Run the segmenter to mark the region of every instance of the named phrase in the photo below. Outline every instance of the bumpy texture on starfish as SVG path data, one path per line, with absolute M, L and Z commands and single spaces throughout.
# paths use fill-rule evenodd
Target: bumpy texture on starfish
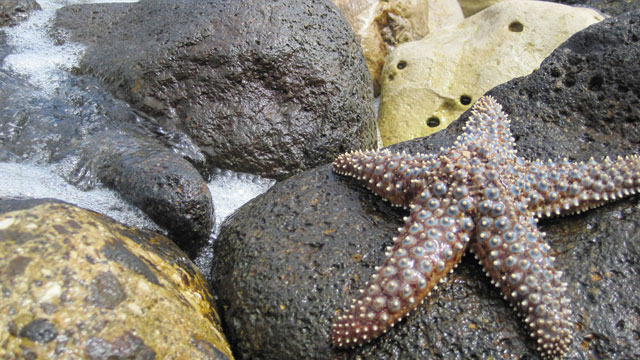
M 614 163 L 607 158 L 601 164 L 591 160 L 586 163 L 528 161 L 516 156 L 515 144 L 509 129 L 509 120 L 499 104 L 491 97 L 483 97 L 476 103 L 462 135 L 458 137 L 453 147 L 441 150 L 437 155 L 392 154 L 387 151 L 357 151 L 341 155 L 332 165 L 336 173 L 354 177 L 364 182 L 365 186 L 396 206 L 410 207 L 410 212 L 394 241 L 395 245 L 387 249 L 387 258 L 345 314 L 337 318 L 332 327 L 331 340 L 335 347 L 353 347 L 369 341 L 387 330 L 421 303 L 444 277 L 456 267 L 468 245 L 494 283 L 522 315 L 537 343 L 537 348 L 545 358 L 563 358 L 573 338 L 573 324 L 561 272 L 555 269 L 549 247 L 536 225 L 538 217 L 577 213 L 640 190 L 640 157 L 634 156 L 619 157 Z

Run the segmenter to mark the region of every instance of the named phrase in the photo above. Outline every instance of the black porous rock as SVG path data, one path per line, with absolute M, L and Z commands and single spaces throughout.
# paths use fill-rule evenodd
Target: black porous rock
M 212 268 L 212 276 L 227 333 L 237 358 L 384 359 L 434 359 L 505 358 L 538 359 L 538 354 L 525 326 L 469 253 L 464 256 L 460 265 L 421 306 L 384 335 L 368 344 L 351 350 L 341 351 L 330 348 L 328 334 L 337 309 L 345 309 L 384 258 L 384 249 L 391 244 L 406 212 L 392 208 L 353 180 L 334 175 L 328 164 L 281 182 L 243 207 L 224 224 L 214 249 L 217 257 Z M 637 55 L 638 13 L 607 20 L 573 36 L 544 62 L 538 71 L 495 88 L 490 93 L 502 104 L 512 120 L 512 129 L 519 155 L 527 158 L 585 160 L 592 156 L 600 161 L 607 155 L 612 156 L 638 153 L 639 124 Z M 567 359 L 604 358 L 640 358 L 638 332 L 640 328 L 640 197 L 632 196 L 579 215 L 541 220 L 539 225 L 557 258 L 556 266 L 565 273 L 576 329 Z M 431 136 L 397 144 L 391 150 L 432 153 L 452 145 L 468 117 L 467 113 L 447 129 Z
M 27 19 L 31 12 L 38 10 L 41 10 L 41 6 L 34 0 L 4 0 L 0 2 L 0 27 L 13 26 L 17 25 L 18 23 Z
M 640 0 L 548 0 L 551 2 L 574 6 L 582 7 L 586 6 L 598 10 L 607 15 L 614 16 L 620 15 L 624 13 L 636 10 L 640 8 Z
M 329 161 L 346 150 L 374 146 L 376 135 L 371 81 L 359 46 L 348 24 L 329 0 L 311 1 L 294 0 L 262 1 L 156 1 L 143 0 L 132 4 L 105 4 L 68 6 L 58 11 L 56 26 L 59 32 L 69 31 L 72 39 L 88 44 L 88 48 L 80 64 L 79 72 L 99 79 L 113 94 L 158 119 L 165 128 L 178 128 L 189 134 L 207 157 L 208 171 L 216 167 L 281 179 Z
M 40 95 L 39 91 L 20 79 L 11 78 L 5 72 L 0 72 L 0 142 L 0 161 L 25 162 L 40 164 L 62 164 L 60 174 L 83 190 L 88 190 L 101 183 L 113 188 L 126 200 L 137 206 L 168 233 L 177 244 L 193 258 L 208 240 L 213 226 L 213 206 L 206 182 L 192 164 L 204 161 L 204 157 L 183 133 L 164 130 L 148 116 L 132 109 L 122 101 L 114 99 L 93 80 L 71 77 L 66 81 L 49 97 Z
M 552 155 L 554 159 L 566 157 L 572 160 L 586 160 L 591 156 L 601 159 L 606 155 L 612 156 L 640 152 L 640 60 L 640 10 L 605 20 L 575 34 L 556 50 L 541 64 L 540 69 L 526 77 L 518 78 L 497 87 L 488 92 L 499 100 L 511 117 L 519 119 L 513 127 L 520 127 L 519 152 L 530 158 Z M 546 154 L 540 150 L 539 143 L 544 143 L 551 148 Z

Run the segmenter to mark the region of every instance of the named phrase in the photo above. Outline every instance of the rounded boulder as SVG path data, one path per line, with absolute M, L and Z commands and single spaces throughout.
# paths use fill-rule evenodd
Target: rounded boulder
M 119 359 L 189 358 L 194 359 L 233 359 L 230 349 L 223 334 L 214 301 L 203 277 L 182 251 L 166 237 L 158 234 L 126 227 L 105 216 L 67 204 L 30 202 L 22 205 L 23 209 L 0 214 L 0 358 Z M 20 208 L 19 204 L 8 207 Z
M 72 39 L 87 44 L 88 48 L 80 63 L 80 72 L 98 78 L 112 93 L 159 120 L 164 128 L 184 130 L 206 155 L 208 172 L 215 167 L 280 179 L 326 162 L 345 150 L 376 146 L 376 131 L 371 80 L 359 46 L 347 22 L 329 0 L 317 1 L 286 0 L 270 1 L 156 1 L 143 0 L 130 4 L 101 4 L 68 6 L 58 11 L 57 28 L 70 31 Z

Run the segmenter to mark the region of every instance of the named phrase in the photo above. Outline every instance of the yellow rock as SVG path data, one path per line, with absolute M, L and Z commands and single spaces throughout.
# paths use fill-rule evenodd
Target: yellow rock
M 593 10 L 539 1 L 514 1 L 500 2 L 466 19 L 454 28 L 441 29 L 420 40 L 400 45 L 388 58 L 382 74 L 382 89 L 378 119 L 381 136 L 384 146 L 415 138 L 429 135 L 446 127 L 466 110 L 485 92 L 498 85 L 517 77 L 526 75 L 534 71 L 553 50 L 574 33 L 603 19 L 602 15 Z
M 231 351 L 219 325 L 220 321 L 204 279 L 182 251 L 167 238 L 155 233 L 128 228 L 102 215 L 66 204 L 48 203 L 22 210 L 0 214 L 0 359 L 99 359 L 115 358 L 158 359 L 233 359 Z
M 379 94 L 380 78 L 385 58 L 398 44 L 420 39 L 434 30 L 442 27 L 456 24 L 464 18 L 457 0 L 333 0 L 350 24 L 360 41 L 365 59 L 373 80 L 375 95 Z

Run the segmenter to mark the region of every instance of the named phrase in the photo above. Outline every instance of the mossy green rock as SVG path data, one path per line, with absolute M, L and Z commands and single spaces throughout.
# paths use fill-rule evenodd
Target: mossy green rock
M 232 359 L 230 348 L 221 330 L 218 314 L 203 277 L 180 249 L 167 238 L 158 234 L 126 227 L 105 216 L 64 203 L 45 203 L 21 210 L 0 214 L 0 358 L 5 359 L 179 359 Z
M 437 30 L 421 40 L 400 45 L 391 54 L 384 67 L 382 77 L 382 93 L 378 120 L 384 146 L 419 137 L 426 136 L 445 128 L 473 104 L 480 96 L 493 87 L 517 77 L 526 75 L 534 71 L 553 50 L 573 34 L 603 19 L 602 15 L 593 10 L 537 1 L 518 1 L 514 0 L 497 3 L 460 23 L 455 27 Z

